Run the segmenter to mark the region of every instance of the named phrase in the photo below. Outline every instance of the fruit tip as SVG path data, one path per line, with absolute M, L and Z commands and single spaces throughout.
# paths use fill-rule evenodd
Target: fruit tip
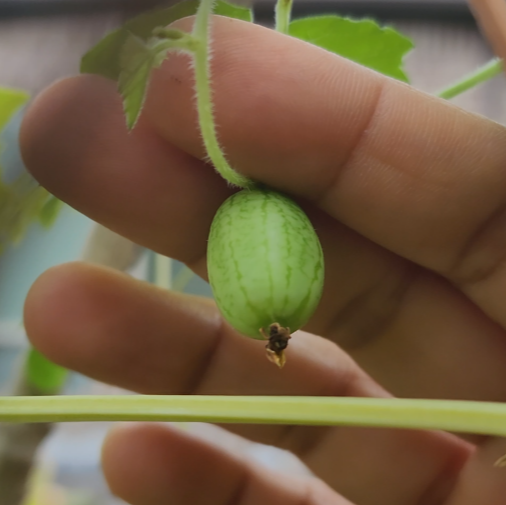
M 268 348 L 267 347 L 266 352 L 267 359 L 276 365 L 281 369 L 285 365 L 286 361 L 286 356 L 284 352 L 285 351 L 280 351 L 276 352 Z
M 291 337 L 290 332 L 290 328 L 281 326 L 278 322 L 269 325 L 269 335 L 266 334 L 263 328 L 260 328 L 260 333 L 269 341 L 266 347 L 266 352 L 268 360 L 272 362 L 282 369 L 286 362 L 286 357 L 284 351 L 286 348 Z

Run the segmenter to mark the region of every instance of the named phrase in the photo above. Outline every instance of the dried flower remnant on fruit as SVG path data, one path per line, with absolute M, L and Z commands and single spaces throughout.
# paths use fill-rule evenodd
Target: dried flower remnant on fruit
M 291 337 L 289 328 L 282 327 L 279 323 L 272 323 L 269 328 L 269 335 L 266 335 L 263 328 L 258 331 L 269 341 L 266 347 L 267 358 L 274 363 L 280 368 L 282 368 L 286 362 L 286 357 L 284 351 L 288 347 L 288 342 Z

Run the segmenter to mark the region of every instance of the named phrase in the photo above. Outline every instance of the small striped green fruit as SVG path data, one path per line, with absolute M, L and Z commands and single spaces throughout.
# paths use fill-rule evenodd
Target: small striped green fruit
M 256 339 L 268 338 L 268 357 L 280 366 L 284 363 L 283 351 L 290 337 L 290 332 L 301 328 L 311 317 L 320 299 L 323 286 L 324 266 L 322 249 L 318 238 L 307 216 L 293 200 L 275 191 L 265 189 L 241 190 L 226 200 L 215 215 L 209 237 L 207 262 L 209 279 L 217 305 L 225 319 L 240 333 Z

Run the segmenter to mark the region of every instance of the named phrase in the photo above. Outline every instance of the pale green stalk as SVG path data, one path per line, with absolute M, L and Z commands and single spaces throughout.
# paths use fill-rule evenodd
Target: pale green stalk
M 213 114 L 212 98 L 210 82 L 209 55 L 209 31 L 210 17 L 213 11 L 214 0 L 201 0 L 196 16 L 195 23 L 192 34 L 198 43 L 193 52 L 197 97 L 197 107 L 201 132 L 208 157 L 222 177 L 234 185 L 244 188 L 253 187 L 253 182 L 235 171 L 229 165 L 219 144 L 217 137 Z
M 155 254 L 155 260 L 154 264 L 155 268 L 155 285 L 163 289 L 168 290 L 172 289 L 172 259 L 167 257 L 160 254 Z
M 502 60 L 495 58 L 489 62 L 463 78 L 437 93 L 436 96 L 446 99 L 450 99 L 484 82 L 498 75 L 502 72 L 503 68 Z
M 486 402 L 432 400 L 349 398 L 310 397 L 196 396 L 68 396 L 46 397 L 0 397 L 0 422 L 54 422 L 85 421 L 161 421 L 274 424 L 335 425 L 413 429 L 432 429 L 498 436 L 506 436 L 506 404 Z
M 278 0 L 276 4 L 275 11 L 275 30 L 288 35 L 292 8 L 293 0 Z
M 195 274 L 191 269 L 186 266 L 184 266 L 178 273 L 175 277 L 173 281 L 173 285 L 172 287 L 173 291 L 179 292 L 183 292 L 190 282 L 195 275 Z

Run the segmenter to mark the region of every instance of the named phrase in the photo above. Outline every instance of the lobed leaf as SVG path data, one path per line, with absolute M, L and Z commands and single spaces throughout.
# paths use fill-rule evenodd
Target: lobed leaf
M 129 130 L 135 125 L 143 105 L 151 72 L 153 68 L 154 58 L 153 52 L 149 49 L 142 39 L 133 35 L 129 35 L 123 46 L 123 51 L 121 61 L 121 71 L 118 77 L 118 89 L 123 99 L 123 106 Z
M 146 42 L 150 37 L 154 28 L 167 25 L 179 19 L 190 16 L 195 14 L 199 4 L 199 0 L 185 0 L 169 8 L 157 9 L 140 15 L 127 22 L 124 26 L 110 33 L 95 46 L 84 55 L 81 61 L 81 73 L 97 74 L 118 81 L 122 69 L 120 60 L 126 43 L 128 44 L 130 36 L 135 36 Z M 213 13 L 246 21 L 252 21 L 253 17 L 251 9 L 232 5 L 222 0 L 218 0 Z
M 309 17 L 291 22 L 289 28 L 289 35 L 306 41 L 386 75 L 405 82 L 410 82 L 402 66 L 405 55 L 415 46 L 411 40 L 390 27 L 381 27 L 374 21 L 369 19 L 357 21 L 332 15 Z
M 229 3 L 223 0 L 219 0 L 216 4 L 214 8 L 214 14 L 241 20 L 249 22 L 253 22 L 253 11 L 249 8 L 244 7 Z

